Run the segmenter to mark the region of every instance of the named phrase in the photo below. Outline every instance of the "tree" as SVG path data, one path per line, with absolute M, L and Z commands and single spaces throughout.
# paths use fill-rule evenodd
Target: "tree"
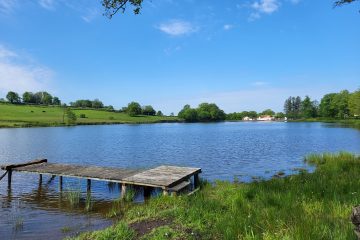
M 91 103 L 91 107 L 94 108 L 103 108 L 104 105 L 103 104 L 99 99 L 94 99 Z
M 35 103 L 35 101 L 34 94 L 31 92 L 24 92 L 22 96 L 23 103 L 29 104 L 31 103 Z
M 261 115 L 265 115 L 274 116 L 275 114 L 275 112 L 274 111 L 270 109 L 268 109 L 264 110 L 261 114 Z
M 130 103 L 129 103 L 127 108 L 127 112 L 130 116 L 134 116 L 139 115 L 143 112 L 142 111 L 140 104 L 136 102 L 132 102 Z
M 344 90 L 339 93 L 335 95 L 334 102 L 334 108 L 335 108 L 337 113 L 336 116 L 336 117 L 341 118 L 346 118 L 350 115 L 349 104 L 349 100 L 350 94 L 348 90 Z
M 280 119 L 281 119 L 285 118 L 285 114 L 283 112 L 279 112 L 275 114 L 275 118 Z
M 345 4 L 353 3 L 354 2 L 359 0 L 337 0 L 339 1 L 335 1 L 334 6 L 335 7 L 341 6 Z
M 18 94 L 18 93 L 11 91 L 9 91 L 6 96 L 6 98 L 9 102 L 13 104 L 16 103 L 20 103 L 20 98 Z
M 64 107 L 63 120 L 64 124 L 65 123 L 65 119 L 66 117 L 66 121 L 68 125 L 71 125 L 76 123 L 77 118 L 75 114 L 71 109 L 66 107 L 65 109 Z
M 317 102 L 315 101 L 311 101 L 310 97 L 308 96 L 306 96 L 302 102 L 301 105 L 301 113 L 300 115 L 305 118 L 313 118 L 317 116 Z
M 157 111 L 156 115 L 159 116 L 163 116 L 163 114 L 160 110 L 158 111 Z
M 185 105 L 183 109 L 178 113 L 178 117 L 183 119 L 187 122 L 197 122 L 198 120 L 198 115 L 196 110 L 190 107 L 190 105 Z
M 53 100 L 53 105 L 61 105 L 61 101 L 58 97 L 54 97 Z
M 350 95 L 349 100 L 349 106 L 350 114 L 353 116 L 360 116 L 360 89 Z
M 336 93 L 331 93 L 323 96 L 320 103 L 319 110 L 322 117 L 334 117 L 338 114 L 337 113 L 334 102 L 335 100 Z
M 142 110 L 142 114 L 146 115 L 153 116 L 157 113 L 156 112 L 152 106 L 150 105 L 146 105 L 148 106 L 144 106 Z
M 133 8 L 134 14 L 139 14 L 141 9 L 143 0 L 102 0 L 102 4 L 105 9 L 105 14 L 107 17 L 112 18 L 116 13 L 120 11 L 120 12 L 124 13 L 126 9 L 127 5 L 131 5 Z

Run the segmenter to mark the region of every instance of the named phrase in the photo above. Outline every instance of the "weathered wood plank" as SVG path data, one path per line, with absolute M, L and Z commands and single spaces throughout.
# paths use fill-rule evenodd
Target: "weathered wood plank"
M 20 164 L 3 165 L 1 167 L 2 170 L 8 170 L 21 167 L 37 164 L 39 164 L 47 162 L 47 159 L 37 159 L 39 160 L 35 160 L 28 162 Z
M 61 176 L 60 181 L 59 188 L 62 189 L 62 177 L 71 177 L 87 179 L 122 183 L 123 184 L 152 187 L 158 187 L 167 191 L 171 188 L 188 179 L 192 176 L 197 175 L 201 172 L 201 168 L 194 168 L 171 166 L 162 166 L 144 171 L 115 168 L 91 166 L 85 166 L 66 164 L 59 164 L 53 163 L 41 162 L 36 164 L 18 164 L 16 168 L 11 168 L 13 171 L 44 174 L 55 176 Z M 7 166 L 13 166 L 12 164 Z

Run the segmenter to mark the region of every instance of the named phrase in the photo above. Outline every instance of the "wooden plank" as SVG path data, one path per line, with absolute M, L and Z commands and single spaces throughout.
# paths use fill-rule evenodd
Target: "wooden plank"
M 39 164 L 47 162 L 47 159 L 41 159 L 39 160 L 35 160 L 28 162 L 20 164 L 16 164 L 6 165 L 1 166 L 1 169 L 4 170 L 8 170 L 21 167 L 37 164 Z
M 115 168 L 91 166 L 85 166 L 65 164 L 48 163 L 43 160 L 40 162 L 28 164 L 17 165 L 16 168 L 10 168 L 14 171 L 33 173 L 61 176 L 59 187 L 61 189 L 62 177 L 71 177 L 84 179 L 114 182 L 131 185 L 153 187 L 157 187 L 167 191 L 171 188 L 176 186 L 193 176 L 197 176 L 201 172 L 201 168 L 195 168 L 171 166 L 162 166 L 144 171 Z
M 182 182 L 177 185 L 173 187 L 168 189 L 170 191 L 174 192 L 178 192 L 189 186 L 192 183 L 189 181 L 184 181 Z
M 201 168 L 192 168 L 172 166 L 161 166 L 156 168 L 148 170 L 142 172 L 126 178 L 123 180 L 132 184 L 142 184 L 148 186 L 158 186 L 165 187 L 169 188 L 176 185 L 181 182 L 190 177 L 201 172 Z

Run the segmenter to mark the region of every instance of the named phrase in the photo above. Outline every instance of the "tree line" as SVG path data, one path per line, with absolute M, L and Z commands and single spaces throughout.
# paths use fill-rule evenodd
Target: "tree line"
M 21 104 L 21 103 L 25 104 L 46 105 L 61 105 L 61 100 L 57 97 L 53 96 L 47 92 L 46 91 L 42 91 L 34 93 L 30 92 L 23 92 L 22 97 L 17 93 L 13 91 L 9 91 L 6 96 L 7 101 L 12 104 Z M 6 101 L 3 98 L 2 101 Z
M 196 108 L 191 108 L 191 106 L 187 104 L 183 108 L 178 114 L 178 117 L 183 119 L 187 122 L 207 122 L 222 121 L 226 119 L 226 115 L 223 110 L 220 109 L 216 104 L 212 103 L 202 103 Z
M 300 96 L 294 97 L 290 97 L 285 100 L 284 107 L 284 112 L 286 116 L 293 119 L 306 118 L 314 118 L 318 117 L 329 118 L 334 118 L 343 119 L 356 117 L 360 117 L 360 89 L 351 93 L 347 90 L 343 90 L 337 93 L 330 93 L 323 96 L 320 102 L 313 100 L 307 95 L 303 100 Z

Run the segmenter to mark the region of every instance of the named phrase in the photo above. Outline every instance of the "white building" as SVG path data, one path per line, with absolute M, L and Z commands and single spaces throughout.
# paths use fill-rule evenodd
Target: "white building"
M 257 118 L 257 121 L 274 121 L 275 119 L 275 118 L 269 115 L 264 115 L 266 116 L 261 116 Z

